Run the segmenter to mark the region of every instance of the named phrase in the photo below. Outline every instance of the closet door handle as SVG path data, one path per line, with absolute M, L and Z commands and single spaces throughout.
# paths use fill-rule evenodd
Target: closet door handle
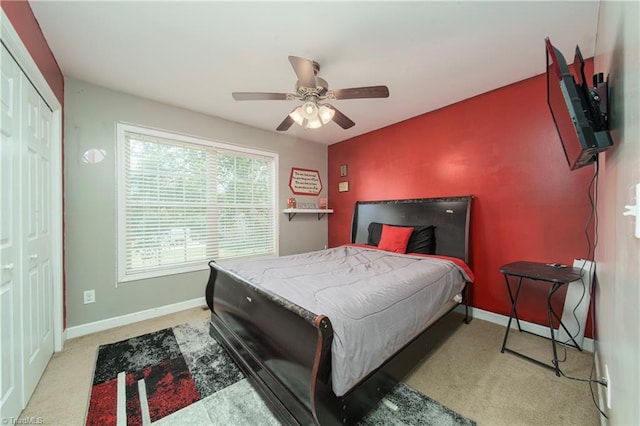
M 30 255 L 29 258 L 32 260 L 37 260 L 38 258 L 38 254 L 32 254 L 34 255 Z
M 9 263 L 9 264 L 2 265 L 2 270 L 12 270 L 14 269 L 14 265 L 13 263 Z

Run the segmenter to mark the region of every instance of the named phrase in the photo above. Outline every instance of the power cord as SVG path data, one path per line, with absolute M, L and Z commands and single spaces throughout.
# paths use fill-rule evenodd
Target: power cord
M 583 230 L 587 244 L 588 251 L 580 270 L 581 281 L 583 289 L 582 294 L 572 311 L 575 320 L 578 328 L 575 333 L 568 339 L 562 342 L 564 350 L 564 355 L 562 360 L 557 360 L 560 362 L 565 362 L 567 356 L 566 347 L 572 339 L 571 338 L 575 339 L 579 334 L 581 330 L 580 321 L 578 320 L 576 312 L 586 295 L 586 285 L 583 278 L 585 268 L 588 261 L 592 262 L 593 267 L 595 270 L 595 261 L 594 257 L 597 244 L 597 186 L 599 171 L 599 164 L 597 156 L 594 174 L 589 184 L 587 193 L 590 205 L 590 211 Z M 595 229 L 594 236 L 594 243 L 592 247 L 590 235 L 589 234 L 589 226 L 594 219 L 594 225 Z M 592 272 L 591 279 L 596 275 Z M 591 274 L 591 267 L 589 271 Z M 592 198 L 592 193 L 594 194 Z
M 603 411 L 600 407 L 596 399 L 594 391 L 592 384 L 594 382 L 590 382 L 589 385 L 590 391 L 592 398 L 594 404 L 602 416 L 606 419 L 608 419 L 608 417 Z M 590 374 L 590 378 L 592 378 L 595 372 L 595 357 L 593 362 Z M 608 387 L 608 383 L 604 382 L 596 382 L 606 387 Z
M 584 229 L 585 238 L 587 242 L 588 250 L 587 255 L 580 269 L 581 281 L 583 288 L 583 292 L 572 312 L 578 326 L 578 328 L 573 338 L 575 338 L 580 332 L 580 324 L 577 317 L 576 311 L 586 295 L 586 285 L 582 277 L 588 260 L 593 263 L 593 271 L 589 270 L 591 274 L 591 278 L 595 280 L 596 274 L 595 250 L 598 243 L 598 224 L 597 201 L 597 193 L 599 169 L 599 161 L 596 155 L 594 174 L 590 182 L 588 189 L 588 196 L 591 208 Z M 594 404 L 602 416 L 606 419 L 609 417 L 603 412 L 596 400 L 594 390 L 592 384 L 595 383 L 607 387 L 608 383 L 605 381 L 593 378 L 595 370 L 595 355 L 594 357 L 589 378 L 579 378 L 568 376 L 556 365 L 560 374 L 567 379 L 589 383 L 590 392 Z M 561 343 L 564 350 L 564 355 L 562 360 L 558 359 L 558 363 L 567 361 L 567 348 L 570 338 Z M 594 224 L 594 240 L 592 246 L 589 234 L 589 226 L 593 220 Z M 590 308 L 591 322 L 595 329 L 595 321 L 594 310 Z
M 594 373 L 590 373 L 590 377 L 588 378 L 578 378 L 570 376 L 565 375 L 560 369 L 559 371 L 563 378 L 564 377 L 571 380 L 585 382 L 592 383 L 596 383 L 606 387 L 607 383 L 601 380 L 592 378 L 593 374 Z M 594 368 L 592 368 L 593 372 Z
M 606 387 L 609 385 L 605 381 L 592 378 L 595 371 L 595 362 L 594 362 L 591 369 L 589 378 L 587 379 L 581 378 L 577 378 L 565 375 L 560 369 L 558 370 L 563 377 L 568 379 L 577 381 L 588 382 L 589 384 L 590 391 L 592 398 L 594 404 L 602 416 L 608 419 L 608 417 L 602 410 L 599 406 L 596 400 L 595 395 L 592 384 L 595 383 Z

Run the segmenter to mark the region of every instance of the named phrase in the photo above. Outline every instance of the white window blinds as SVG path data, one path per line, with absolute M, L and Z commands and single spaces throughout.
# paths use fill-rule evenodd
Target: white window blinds
M 119 154 L 119 222 L 119 282 L 207 268 L 207 261 L 276 254 L 275 175 L 277 155 L 153 130 L 118 124 Z

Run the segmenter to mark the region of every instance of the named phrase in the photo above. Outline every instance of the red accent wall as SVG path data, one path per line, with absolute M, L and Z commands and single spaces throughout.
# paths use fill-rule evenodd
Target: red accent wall
M 34 15 L 28 1 L 24 0 L 0 0 L 0 5 L 11 22 L 12 25 L 16 31 L 59 101 L 61 105 L 64 105 L 64 80 L 63 75 Z
M 510 303 L 503 276 L 497 271 L 501 265 L 519 260 L 572 264 L 575 259 L 588 256 L 588 246 L 584 231 L 590 210 L 588 188 L 595 169 L 591 165 L 573 172 L 569 169 L 546 102 L 546 78 L 541 75 L 328 147 L 329 206 L 335 213 L 329 217 L 329 246 L 335 246 L 349 242 L 353 208 L 356 201 L 467 195 L 473 194 L 471 237 L 471 261 L 476 277 L 473 294 L 473 305 L 484 310 L 505 315 L 510 313 Z M 545 306 L 549 285 L 537 282 L 523 286 L 518 307 L 520 319 L 544 325 L 548 323 Z M 561 316 L 565 290 L 556 293 L 554 308 Z M 349 192 L 338 192 L 338 181 L 349 180 Z M 339 167 L 348 164 L 348 175 L 340 178 Z M 588 322 L 586 335 L 591 337 L 591 326 Z M 591 75 L 592 61 L 587 72 Z

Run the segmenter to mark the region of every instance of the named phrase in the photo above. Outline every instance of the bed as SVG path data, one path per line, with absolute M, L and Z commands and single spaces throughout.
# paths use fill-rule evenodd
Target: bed
M 472 196 L 457 197 L 357 202 L 354 209 L 350 244 L 321 251 L 265 260 L 219 264 L 213 261 L 209 263 L 211 271 L 205 294 L 211 312 L 210 335 L 221 343 L 245 373 L 265 401 L 285 424 L 354 424 L 376 405 L 422 356 L 420 339 L 428 328 L 462 302 L 465 306 L 465 322 L 469 322 L 469 285 L 473 280 L 469 256 L 470 217 Z M 390 225 L 397 231 L 410 226 L 409 255 L 380 249 L 389 239 Z M 426 240 L 429 253 L 413 254 L 412 246 L 423 248 Z M 427 229 L 431 240 L 412 238 Z

